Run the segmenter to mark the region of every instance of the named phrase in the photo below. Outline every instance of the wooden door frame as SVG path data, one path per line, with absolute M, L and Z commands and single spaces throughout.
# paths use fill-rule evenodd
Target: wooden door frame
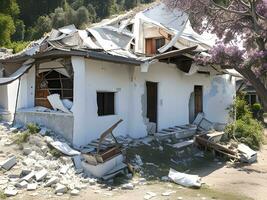
M 147 111 L 146 116 L 146 117 L 150 120 L 148 117 L 148 94 L 147 87 L 147 83 L 151 83 L 155 85 L 156 87 L 156 101 L 155 110 L 156 108 L 155 113 L 156 117 L 155 115 L 155 122 L 153 123 L 156 123 L 156 132 L 158 129 L 158 84 L 160 83 L 151 81 L 147 81 L 145 82 L 146 86 L 146 98 L 147 108 L 146 113 Z

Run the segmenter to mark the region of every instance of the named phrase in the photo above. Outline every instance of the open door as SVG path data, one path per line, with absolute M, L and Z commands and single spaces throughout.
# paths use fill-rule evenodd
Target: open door
M 194 86 L 194 93 L 195 97 L 194 95 L 195 99 L 194 97 L 195 103 L 195 117 L 196 117 L 198 113 L 203 112 L 203 86 Z
M 147 96 L 147 117 L 149 120 L 149 122 L 153 122 L 157 124 L 157 105 L 158 99 L 157 101 L 158 91 L 158 84 L 155 82 L 146 82 Z

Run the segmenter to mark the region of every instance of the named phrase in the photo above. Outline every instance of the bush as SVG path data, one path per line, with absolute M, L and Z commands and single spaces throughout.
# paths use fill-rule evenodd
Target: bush
M 28 141 L 28 139 L 31 134 L 29 131 L 24 131 L 26 132 L 18 133 L 16 134 L 14 138 L 14 142 L 19 145 L 24 143 Z
M 234 111 L 232 110 L 236 109 L 236 123 L 232 123 L 226 126 L 225 131 L 230 137 L 235 139 L 239 142 L 243 143 L 247 145 L 251 148 L 255 150 L 259 150 L 261 146 L 261 145 L 264 141 L 264 134 L 263 136 L 264 129 L 263 125 L 257 119 L 253 119 L 252 113 L 249 108 L 249 107 L 246 102 L 242 96 L 238 96 L 235 100 L 233 105 L 230 107 L 232 108 L 230 111 L 230 116 L 234 117 Z M 258 108 L 257 104 L 254 108 Z
M 34 134 L 39 133 L 40 129 L 38 125 L 33 123 L 29 123 L 28 125 L 27 123 L 27 128 L 29 132 L 29 133 Z

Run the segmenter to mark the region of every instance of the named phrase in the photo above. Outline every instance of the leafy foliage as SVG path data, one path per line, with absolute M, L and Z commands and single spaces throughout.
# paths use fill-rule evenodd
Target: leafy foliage
M 38 133 L 40 130 L 39 126 L 37 124 L 33 123 L 29 123 L 28 125 L 27 123 L 27 128 L 29 132 L 29 133 L 34 134 Z
M 264 137 L 263 133 L 264 129 L 263 125 L 257 120 L 253 118 L 252 113 L 243 96 L 238 96 L 235 100 L 233 105 L 231 107 L 230 112 L 230 116 L 234 117 L 234 113 L 233 110 L 236 109 L 236 120 L 235 124 L 234 122 L 226 126 L 225 131 L 230 137 L 236 139 L 240 142 L 247 144 L 250 148 L 257 150 L 259 150 L 261 145 L 264 141 Z

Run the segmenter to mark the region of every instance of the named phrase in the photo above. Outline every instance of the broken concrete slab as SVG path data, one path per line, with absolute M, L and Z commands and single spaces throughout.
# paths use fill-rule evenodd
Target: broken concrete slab
M 15 184 L 15 187 L 22 188 L 26 188 L 28 184 L 28 182 L 24 180 Z
M 45 187 L 49 187 L 53 185 L 54 184 L 58 183 L 59 180 L 58 177 L 54 177 L 56 176 L 52 177 L 46 182 Z
M 134 185 L 131 183 L 126 183 L 128 184 L 123 184 L 122 187 L 122 189 L 129 190 L 133 190 L 134 189 Z
M 69 193 L 73 196 L 78 196 L 79 194 L 79 190 L 75 189 L 74 189 Z
M 28 182 L 30 182 L 31 179 L 35 176 L 35 172 L 33 171 L 31 172 L 22 178 L 22 180 L 24 180 Z
M 28 184 L 27 186 L 27 190 L 30 191 L 36 190 L 37 188 L 37 184 L 35 183 L 31 183 L 33 184 Z
M 2 168 L 6 170 L 9 170 L 16 164 L 17 160 L 16 162 L 16 158 L 17 157 L 13 156 L 7 159 L 2 162 L 0 163 L 2 164 L 0 164 Z
M 60 174 L 66 174 L 69 169 L 69 166 L 65 165 L 63 165 L 60 169 Z
M 156 193 L 152 192 L 146 192 L 146 195 L 144 197 L 145 200 L 148 200 L 156 196 Z
M 56 149 L 60 151 L 62 153 L 66 155 L 71 156 L 80 155 L 80 152 L 77 151 L 73 149 L 66 143 L 60 142 L 61 141 L 57 141 L 49 143 Z
M 83 169 L 82 166 L 81 159 L 81 155 L 75 155 L 77 156 L 73 156 L 73 159 L 72 157 L 74 165 L 77 170 Z
M 36 182 L 37 181 L 41 181 L 42 180 L 47 176 L 48 172 L 46 169 L 42 169 L 41 171 L 35 173 Z
M 57 183 L 55 190 L 55 192 L 56 194 L 61 193 L 66 193 L 67 191 L 67 187 L 66 186 L 59 183 Z
M 18 192 L 15 188 L 11 187 L 7 187 L 4 192 L 4 194 L 8 197 L 17 195 Z

